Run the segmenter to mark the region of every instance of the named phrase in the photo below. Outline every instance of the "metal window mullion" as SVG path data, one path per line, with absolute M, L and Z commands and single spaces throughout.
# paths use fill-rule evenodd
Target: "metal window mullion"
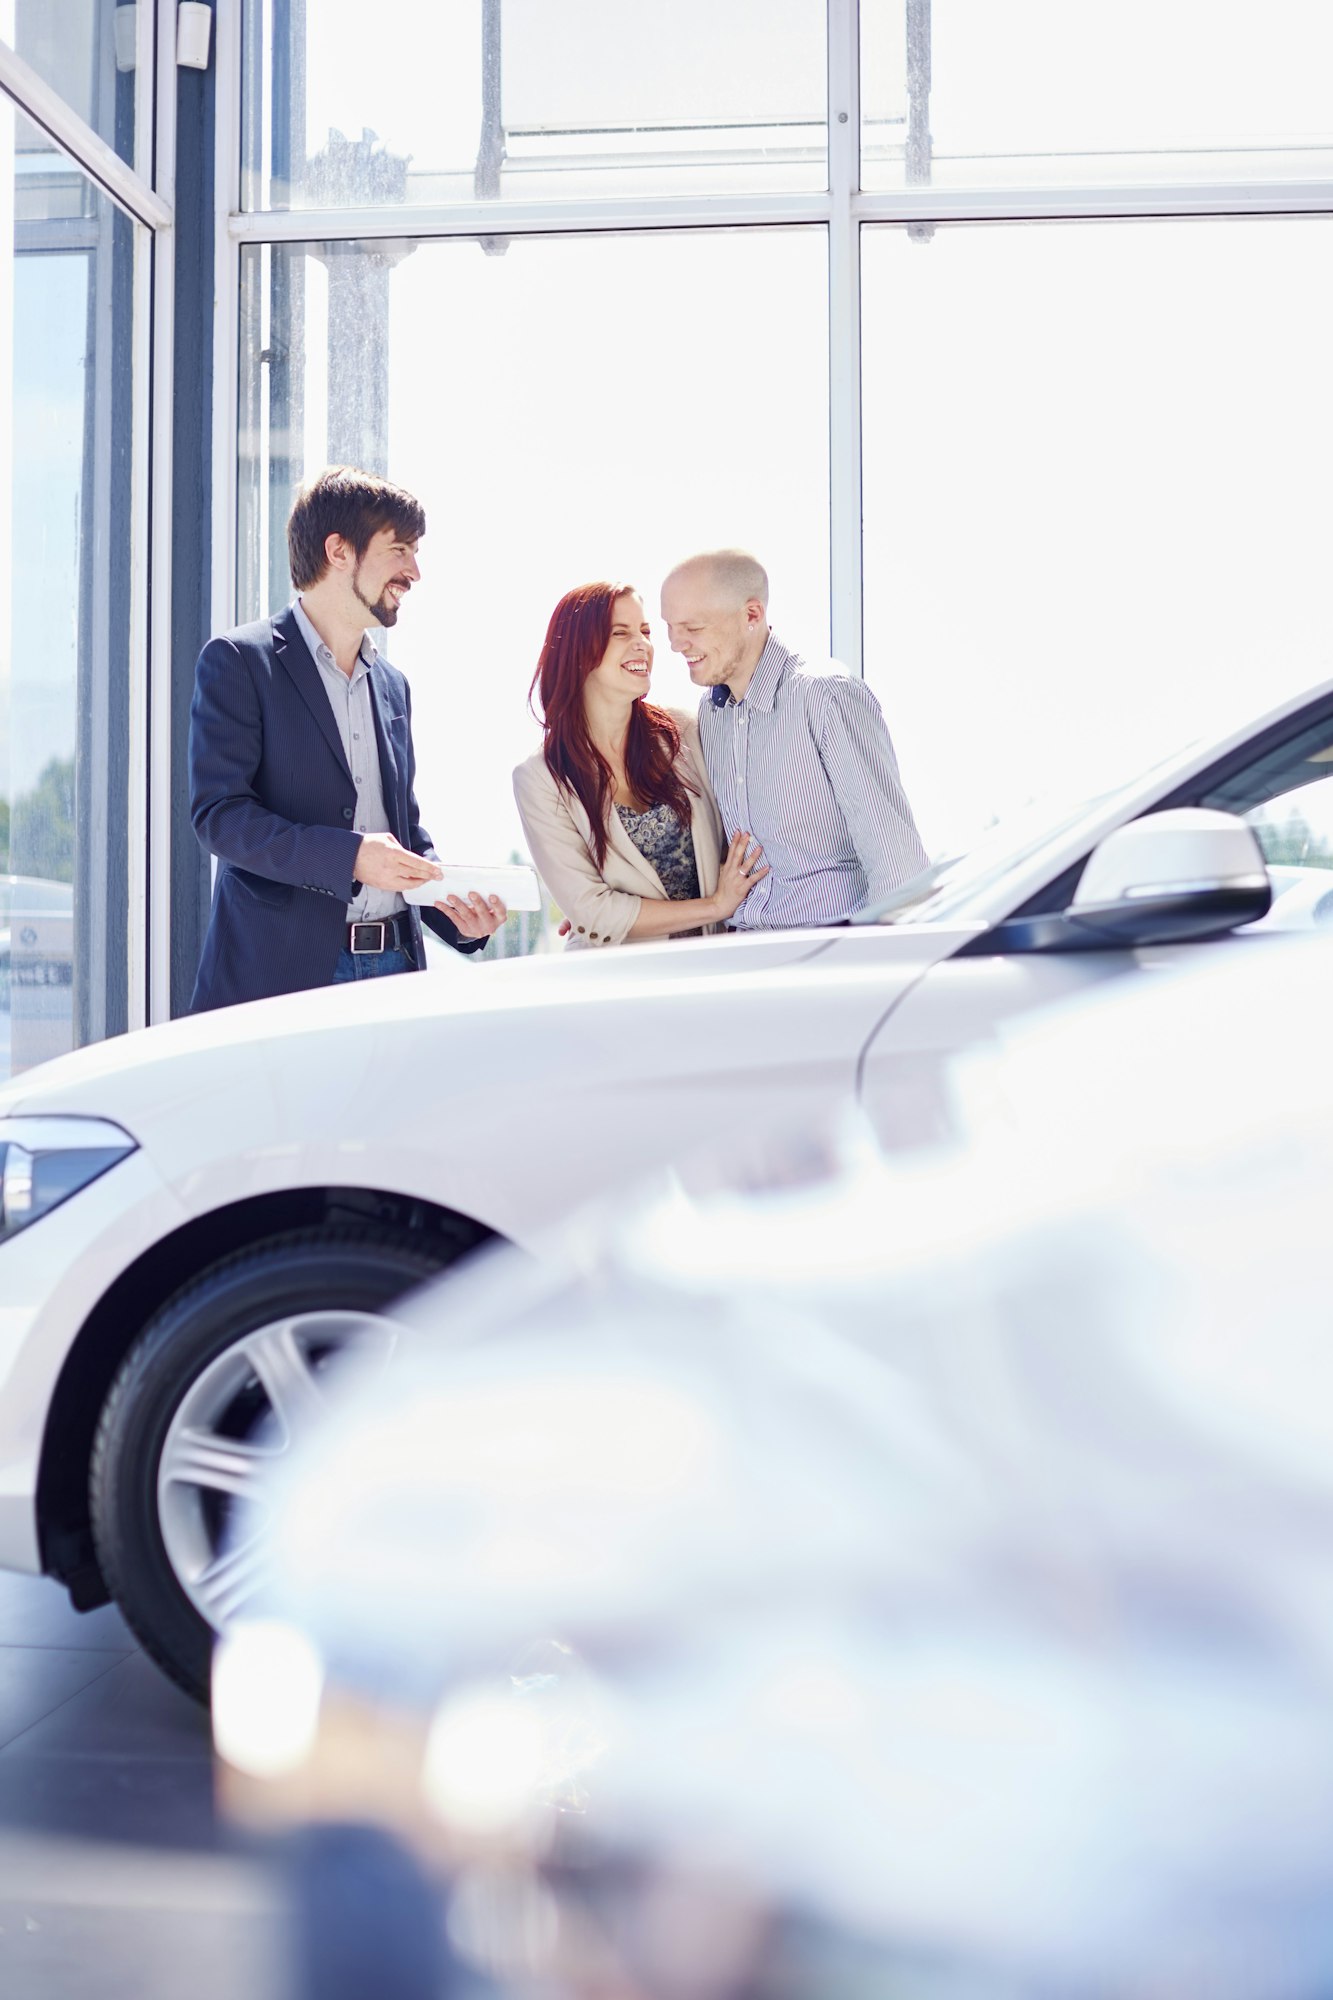
M 604 199 L 540 204 L 471 202 L 451 205 L 389 205 L 230 213 L 228 229 L 235 244 L 413 238 L 470 237 L 492 234 L 500 227 L 506 236 L 642 232 L 656 228 L 672 230 L 758 226 L 793 227 L 827 222 L 831 205 L 827 192 L 764 195 L 718 194 L 622 201 Z
M 240 278 L 241 242 L 222 225 L 225 216 L 234 219 L 241 188 L 241 117 L 242 9 L 238 4 L 215 15 L 215 132 L 214 203 L 218 226 L 215 233 L 213 356 L 211 629 L 227 631 L 236 620 L 236 546 L 238 527 L 238 494 L 237 489 Z
M 1333 212 L 1333 176 L 1329 180 L 1187 186 L 1178 183 L 1149 186 L 1075 186 L 1025 190 L 1005 189 L 962 189 L 927 186 L 855 195 L 851 208 L 858 223 L 901 223 L 917 221 L 951 223 L 1097 219 L 1163 219 L 1220 216 L 1275 215 Z
M 134 320 L 132 374 L 135 385 L 143 385 L 144 395 L 135 394 L 133 417 L 133 519 L 131 529 L 132 600 L 128 695 L 127 990 L 127 1025 L 131 1030 L 147 1025 L 150 1018 L 148 982 L 150 796 L 152 782 L 149 679 L 153 623 L 150 550 L 152 541 L 151 491 L 152 453 L 151 404 L 158 392 L 153 369 L 154 341 L 155 243 L 152 231 L 135 230 Z
M 141 635 L 141 576 L 137 562 L 135 523 L 130 523 L 130 604 L 128 660 L 120 661 L 112 603 L 119 579 L 99 553 L 113 543 L 113 495 L 118 381 L 116 232 L 128 226 L 114 204 L 97 202 L 96 240 L 87 257 L 88 323 L 77 596 L 79 621 L 74 815 L 77 834 L 74 868 L 74 1038 L 76 1045 L 104 1039 L 115 1016 L 109 943 L 116 919 L 110 900 L 120 887 L 114 862 L 117 756 L 115 670 L 127 664 L 131 702 L 136 679 L 136 654 Z M 134 385 L 140 350 L 142 261 L 140 232 L 135 229 L 131 249 L 130 410 L 131 505 L 135 499 L 140 427 Z M 132 870 L 132 827 L 127 852 Z
M 137 41 L 136 117 L 148 117 L 153 181 L 162 203 L 156 228 L 136 231 L 134 380 L 143 390 L 135 396 L 132 548 L 133 598 L 129 701 L 128 819 L 127 1018 L 131 1030 L 168 1017 L 161 990 L 169 977 L 170 893 L 170 663 L 171 577 L 174 245 L 173 208 L 175 168 L 176 12 L 174 0 L 155 0 L 151 10 L 140 4 Z
M 236 244 L 404 238 L 469 237 L 494 233 L 501 220 L 506 236 L 544 235 L 747 226 L 796 226 L 825 223 L 849 210 L 853 222 L 985 221 L 1321 212 L 1333 210 L 1333 179 L 1262 183 L 1067 186 L 1038 189 L 958 189 L 925 186 L 878 192 L 857 190 L 855 140 L 850 110 L 846 127 L 836 123 L 830 129 L 830 192 L 763 195 L 717 194 L 619 201 L 596 198 L 574 202 L 371 206 L 235 213 L 229 202 L 229 233 Z M 848 82 L 834 111 L 847 108 L 854 86 Z M 855 0 L 832 0 L 839 13 L 855 5 Z
M 860 262 L 859 226 L 854 207 L 860 174 L 859 49 L 859 0 L 828 0 L 829 219 L 828 223 L 830 552 L 830 644 L 832 653 L 855 675 L 863 672 L 863 600 Z
M 12 48 L 0 41 L 0 88 L 93 180 L 135 220 L 155 228 L 171 222 L 170 205 L 115 152 Z
M 151 451 L 148 504 L 141 517 L 148 548 L 149 600 L 145 732 L 147 750 L 144 933 L 130 941 L 131 960 L 144 968 L 144 1011 L 148 1023 L 170 1018 L 172 762 L 172 557 L 173 527 L 175 230 L 168 225 L 155 232 L 152 247 L 152 325 L 151 372 L 145 376 L 151 398 Z M 156 0 L 154 182 L 174 200 L 176 149 L 176 0 Z
M 851 114 L 846 129 L 836 124 L 830 131 L 830 174 L 843 182 L 827 193 L 709 195 L 628 201 L 597 199 L 547 204 L 477 203 L 432 206 L 392 205 L 229 213 L 228 231 L 235 244 L 410 238 L 417 240 L 492 234 L 501 223 L 508 236 L 643 232 L 647 230 L 811 225 L 849 216 L 854 223 L 927 221 L 950 222 L 1211 215 L 1277 214 L 1333 211 L 1333 180 L 1203 185 L 1074 186 L 1028 190 L 919 187 L 864 193 L 854 187 L 855 161 L 852 155 Z M 855 0 L 834 0 L 840 9 Z M 851 86 L 841 94 L 844 109 Z
M 162 90 L 162 73 L 165 61 L 169 58 L 174 75 L 175 42 L 174 31 L 175 4 L 169 8 L 174 20 L 169 32 L 164 26 L 163 19 L 168 0 L 156 0 L 156 5 L 144 5 L 141 1 L 136 10 L 135 128 L 137 161 L 152 160 L 152 185 L 160 197 L 169 207 L 174 202 L 173 180 L 162 175 L 157 109 Z M 170 106 L 174 113 L 174 90 Z

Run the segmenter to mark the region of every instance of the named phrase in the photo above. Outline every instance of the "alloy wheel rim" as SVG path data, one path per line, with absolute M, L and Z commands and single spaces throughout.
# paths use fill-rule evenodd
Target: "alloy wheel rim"
M 167 1559 L 192 1608 L 217 1632 L 233 1622 L 264 1587 L 268 1562 L 268 1483 L 274 1472 L 316 1424 L 327 1405 L 330 1374 L 348 1354 L 387 1362 L 402 1330 L 394 1321 L 369 1312 L 326 1310 L 284 1315 L 242 1336 L 211 1361 L 187 1387 L 174 1413 L 160 1453 L 157 1477 L 158 1522 Z

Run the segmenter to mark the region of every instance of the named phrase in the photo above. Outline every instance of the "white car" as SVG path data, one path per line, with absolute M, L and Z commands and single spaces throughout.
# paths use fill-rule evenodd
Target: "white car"
M 393 1341 L 392 1303 L 420 1281 L 495 1237 L 530 1248 L 573 1208 L 652 1169 L 754 1139 L 769 1121 L 820 1121 L 854 1093 L 890 1146 L 928 1141 L 947 1125 L 946 1059 L 1018 1013 L 1186 952 L 1260 951 L 1271 891 L 1257 837 L 1323 795 L 1333 756 L 1333 681 L 1078 808 L 990 832 L 970 853 L 933 865 L 887 909 L 850 926 L 581 952 L 313 992 L 210 1014 L 80 1050 L 0 1089 L 0 1565 L 58 1576 L 81 1607 L 115 1598 L 147 1647 L 182 1684 L 204 1691 L 212 1636 L 244 1607 L 263 1571 L 264 1541 L 227 1534 L 263 1463 L 299 1432 L 329 1360 L 349 1344 Z

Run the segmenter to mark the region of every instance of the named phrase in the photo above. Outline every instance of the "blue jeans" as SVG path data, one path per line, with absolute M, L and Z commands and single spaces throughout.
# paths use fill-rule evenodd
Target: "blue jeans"
M 407 972 L 415 969 L 407 953 L 398 949 L 369 953 L 353 953 L 346 948 L 340 952 L 334 976 L 334 984 Z

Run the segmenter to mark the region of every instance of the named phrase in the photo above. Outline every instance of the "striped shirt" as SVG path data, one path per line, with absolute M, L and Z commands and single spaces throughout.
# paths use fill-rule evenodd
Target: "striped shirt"
M 329 700 L 357 797 L 355 828 L 360 833 L 391 832 L 384 803 L 378 745 L 369 687 L 369 669 L 378 652 L 371 633 L 366 631 L 352 674 L 348 677 L 338 666 L 330 648 L 324 643 L 298 596 L 292 604 L 298 627 L 318 670 Z M 406 909 L 406 902 L 397 892 L 357 884 L 358 892 L 346 908 L 348 924 L 391 918 Z
M 770 873 L 756 884 L 730 920 L 730 927 L 747 931 L 832 923 L 884 898 L 928 863 L 900 778 L 893 747 L 877 701 L 865 683 L 842 672 L 814 673 L 771 632 L 744 697 L 737 703 L 725 685 L 714 688 L 700 706 L 700 739 L 728 840 L 742 829 L 761 843 Z

